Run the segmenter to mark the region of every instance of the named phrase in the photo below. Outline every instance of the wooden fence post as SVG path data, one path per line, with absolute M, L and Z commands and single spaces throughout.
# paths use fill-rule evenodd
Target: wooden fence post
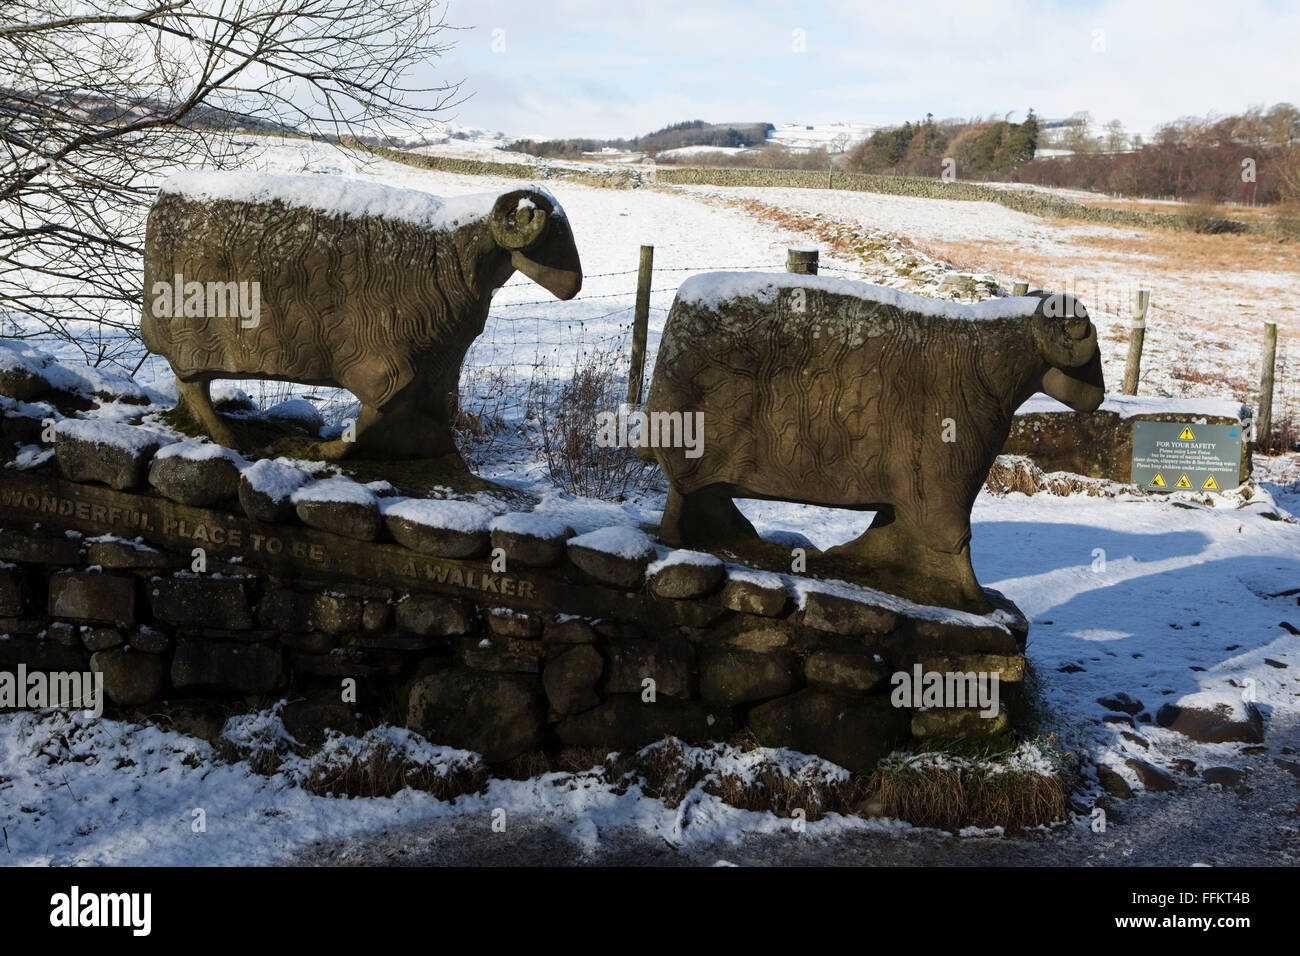
M 627 404 L 639 406 L 642 402 L 642 395 L 648 322 L 649 299 L 651 287 L 654 245 L 641 245 L 635 306 L 631 356 L 627 397 Z
M 1122 391 L 1126 395 L 1136 395 L 1137 393 L 1145 331 L 1145 327 L 1151 293 L 1147 290 L 1138 290 L 1136 298 L 1136 306 L 1131 326 L 1130 345 Z
M 788 248 L 786 269 L 787 273 L 814 275 L 818 274 L 819 251 L 815 248 Z
M 1025 296 L 1028 292 L 1029 286 L 1028 282 L 1021 281 L 1014 283 L 1012 295 L 1016 297 Z
M 1266 451 L 1271 444 L 1272 418 L 1272 407 L 1277 336 L 1277 325 L 1273 323 L 1265 323 L 1264 346 L 1261 366 L 1259 419 L 1257 425 L 1255 443 L 1257 449 Z

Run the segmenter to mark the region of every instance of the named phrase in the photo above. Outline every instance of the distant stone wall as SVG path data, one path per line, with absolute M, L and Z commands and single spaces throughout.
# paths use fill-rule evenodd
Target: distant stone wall
M 433 741 L 481 752 L 490 763 L 567 747 L 632 748 L 670 734 L 692 741 L 722 740 L 747 727 L 765 744 L 816 753 L 858 771 L 899 743 L 964 733 L 987 738 L 1006 731 L 1007 713 L 985 720 L 973 711 L 892 707 L 889 676 L 898 671 L 997 673 L 1004 703 L 1024 680 L 1026 622 L 1003 598 L 994 616 L 939 616 L 866 591 L 808 592 L 800 608 L 790 575 L 775 579 L 718 562 L 670 563 L 648 573 L 652 556 L 622 557 L 581 547 L 568 534 L 450 533 L 374 517 L 369 527 L 347 510 L 300 509 L 279 523 L 251 518 L 232 493 L 204 508 L 183 502 L 212 475 L 118 491 L 101 482 L 6 471 L 0 482 L 0 670 L 102 672 L 108 697 L 123 713 L 163 711 L 163 703 L 198 697 L 246 702 L 289 697 L 286 722 L 308 736 L 325 728 L 356 729 L 357 717 L 403 721 Z M 102 456 L 105 477 L 140 474 Z M 358 690 L 355 704 L 341 702 L 340 687 L 350 678 Z M 222 458 L 189 463 L 216 472 Z M 203 549 L 205 569 L 194 573 L 195 548 Z M 59 460 L 76 461 L 66 446 Z
M 561 179 L 595 187 L 629 189 L 645 185 L 645 179 L 640 169 L 613 169 L 593 165 L 589 171 L 567 166 L 557 166 L 541 158 L 531 163 L 503 163 L 463 158 L 444 157 L 379 146 L 368 146 L 354 141 L 345 141 L 344 145 L 366 150 L 393 161 L 416 167 L 464 175 L 492 176 L 525 181 Z
M 769 170 L 721 167 L 711 168 L 661 168 L 656 169 L 654 179 L 656 183 L 679 185 L 709 185 L 743 187 L 828 188 L 935 199 L 993 202 L 1020 212 L 1050 218 L 1065 218 L 1117 225 L 1148 228 L 1156 227 L 1211 232 L 1268 232 L 1272 227 L 1266 223 L 1250 223 L 1224 219 L 1205 219 L 1194 221 L 1180 215 L 1111 209 L 1066 201 L 1051 194 L 1023 189 L 1004 189 L 978 183 L 929 178 L 835 173 L 829 176 L 825 172 L 792 170 Z

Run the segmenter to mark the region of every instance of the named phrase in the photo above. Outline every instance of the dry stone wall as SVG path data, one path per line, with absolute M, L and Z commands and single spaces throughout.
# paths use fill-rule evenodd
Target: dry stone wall
M 385 508 L 382 501 L 288 501 L 250 495 L 246 476 L 225 456 L 162 455 L 152 440 L 107 449 L 73 428 L 56 435 L 56 459 L 42 472 L 3 472 L 0 487 L 0 670 L 97 671 L 117 709 L 155 712 L 169 702 L 202 696 L 233 701 L 287 697 L 286 721 L 306 736 L 380 719 L 403 721 L 435 742 L 480 751 L 490 763 L 563 747 L 630 748 L 671 734 L 690 741 L 721 740 L 747 727 L 765 744 L 820 754 L 856 771 L 908 739 L 1005 733 L 1006 713 L 985 720 L 970 710 L 893 707 L 889 678 L 898 671 L 997 673 L 1004 703 L 1023 679 L 1027 623 L 999 594 L 995 614 L 984 617 L 921 608 L 870 590 L 751 570 L 709 556 L 666 549 L 636 529 L 614 528 L 577 536 L 560 522 L 526 514 L 499 515 L 483 523 L 465 502 L 421 502 L 419 507 Z M 341 700 L 343 681 L 356 682 L 356 704 Z

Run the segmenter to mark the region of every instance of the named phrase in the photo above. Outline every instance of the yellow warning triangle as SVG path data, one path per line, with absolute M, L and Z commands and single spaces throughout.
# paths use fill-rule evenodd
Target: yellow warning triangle
M 1151 481 L 1148 487 L 1165 487 L 1166 483 L 1161 474 L 1157 473 Z
M 1182 474 L 1174 486 L 1178 488 L 1191 488 L 1192 486 L 1185 474 Z
M 1178 435 L 1179 440 L 1195 440 L 1195 436 L 1190 429 L 1191 428 L 1185 426 L 1179 437 Z
M 1219 490 L 1219 487 L 1211 474 L 1206 480 L 1202 487 L 1204 489 Z

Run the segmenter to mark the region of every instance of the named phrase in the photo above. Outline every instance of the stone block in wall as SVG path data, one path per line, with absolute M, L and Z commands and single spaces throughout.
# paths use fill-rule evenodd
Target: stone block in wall
M 108 569 L 161 569 L 176 568 L 188 562 L 178 557 L 174 557 L 144 544 L 117 538 L 110 538 L 103 540 L 90 540 L 87 558 L 87 564 Z
M 638 590 L 642 586 L 647 568 L 656 556 L 655 546 L 649 536 L 635 529 L 624 527 L 604 528 L 570 539 L 567 546 L 568 557 L 577 568 L 601 583 L 628 590 Z
M 260 624 L 282 633 L 306 632 L 312 629 L 312 610 L 313 598 L 309 595 L 299 593 L 286 588 L 277 588 L 267 591 L 258 604 L 257 615 Z
M 88 651 L 95 652 L 121 646 L 126 642 L 119 629 L 107 627 L 84 628 L 81 633 L 81 638 L 83 645 Z
M 1022 654 L 950 654 L 932 655 L 922 654 L 919 659 L 923 672 L 958 673 L 971 673 L 995 675 L 1001 683 L 1019 683 L 1024 680 L 1026 660 Z
M 537 677 L 446 668 L 420 677 L 413 681 L 408 694 L 407 726 L 432 742 L 478 752 L 489 764 L 502 761 L 541 749 L 547 704 Z
M 1005 735 L 1010 731 L 1009 718 L 1005 710 L 1000 709 L 991 716 L 985 716 L 978 708 L 934 708 L 911 711 L 910 729 L 913 736 L 924 741 L 989 740 Z
M 148 585 L 152 611 L 157 619 L 173 625 L 240 630 L 253 628 L 254 620 L 245 579 L 190 576 L 153 579 Z
M 594 643 L 597 637 L 595 629 L 589 622 L 574 618 L 548 622 L 544 625 L 543 636 L 544 641 L 551 644 L 587 644 Z
M 712 593 L 722 582 L 726 573 L 725 564 L 714 555 L 686 550 L 677 550 L 648 567 L 650 590 L 658 596 L 671 599 L 693 599 Z
M 103 674 L 105 694 L 115 703 L 122 706 L 136 706 L 161 699 L 167 691 L 168 661 L 165 655 L 147 653 L 131 648 L 115 647 L 95 652 L 90 659 L 90 670 Z
M 393 632 L 376 632 L 354 635 L 349 641 L 349 645 L 357 648 L 399 652 L 424 652 L 440 647 L 445 647 L 446 643 L 444 639 Z
M 79 565 L 81 561 L 81 547 L 79 537 L 69 536 L 61 533 L 53 534 L 31 534 L 9 529 L 0 529 L 0 560 L 63 566 Z
M 51 622 L 45 632 L 46 636 L 50 641 L 66 647 L 74 647 L 79 648 L 83 647 L 80 636 L 82 629 L 81 625 L 76 625 L 65 622 Z
M 19 617 L 27 607 L 27 597 L 23 572 L 17 567 L 10 565 L 0 565 L 0 617 Z
M 460 637 L 456 643 L 456 656 L 467 667 L 482 670 L 523 673 L 538 673 L 541 669 L 541 663 L 544 647 L 539 641 L 492 635 Z
M 819 650 L 810 655 L 804 666 L 804 673 L 809 682 L 861 693 L 868 693 L 883 689 L 887 684 L 889 677 L 887 662 L 878 655 L 866 652 Z
M 42 617 L 6 618 L 0 618 L 0 634 L 39 634 L 48 629 L 50 625 L 48 618 L 42 615 Z
M 792 634 L 788 627 L 778 624 L 767 626 L 760 626 L 746 629 L 730 635 L 724 640 L 727 645 L 740 649 L 760 653 L 788 647 L 792 645 Z
M 128 626 L 135 624 L 135 582 L 133 578 L 92 572 L 70 572 L 55 575 L 50 579 L 48 599 L 48 612 L 51 616 L 81 621 L 107 622 Z
M 79 641 L 74 645 L 66 645 L 42 638 L 34 634 L 11 634 L 6 640 L 0 640 L 0 670 L 15 672 L 19 664 L 25 664 L 29 672 L 35 670 L 58 671 L 83 671 L 86 666 L 87 655 Z
M 566 715 L 578 713 L 596 706 L 601 701 L 596 689 L 604 669 L 604 660 L 591 644 L 575 644 L 547 661 L 542 676 L 543 686 L 551 706 L 557 713 Z
M 310 631 L 308 632 L 279 632 L 279 640 L 285 647 L 313 654 L 327 654 L 339 645 L 339 637 L 320 631 Z
M 726 647 L 708 650 L 701 654 L 699 665 L 699 692 L 704 700 L 738 704 L 765 700 L 789 694 L 800 686 L 802 674 L 798 657 L 791 652 L 777 651 L 757 653 Z
M 304 498 L 295 497 L 295 508 L 299 520 L 310 527 L 358 540 L 371 541 L 376 539 L 382 526 L 382 520 L 377 499 L 367 502 Z
M 455 636 L 470 632 L 472 625 L 471 610 L 467 603 L 459 599 L 432 595 L 412 595 L 396 605 L 396 621 L 399 629 L 421 636 Z
M 694 743 L 727 738 L 735 728 L 730 707 L 697 701 L 686 701 L 660 696 L 653 702 L 644 702 L 638 694 L 617 694 L 608 697 L 596 707 L 564 719 L 556 726 L 556 735 L 566 747 L 605 747 L 622 750 L 638 748 L 670 736 Z
M 834 633 L 848 635 L 871 634 L 887 634 L 895 629 L 899 616 L 893 611 L 873 603 L 869 599 L 818 591 L 810 591 L 806 596 L 801 622 L 810 627 Z
M 483 556 L 489 551 L 489 524 L 493 514 L 481 505 L 457 500 L 407 499 L 384 509 L 384 521 L 392 537 L 401 545 L 424 554 L 455 559 L 465 559 Z
M 330 634 L 337 635 L 359 630 L 361 626 L 363 606 L 359 598 L 327 592 L 315 596 L 311 613 L 311 620 L 315 628 Z
M 762 572 L 731 572 L 724 584 L 721 595 L 722 604 L 729 609 L 740 613 L 771 617 L 781 615 L 789 603 L 789 595 L 783 580 L 778 575 Z
M 660 639 L 609 640 L 601 646 L 608 662 L 605 694 L 642 694 L 647 679 L 653 680 L 656 694 L 688 700 L 697 696 L 698 690 L 694 648 L 687 640 L 674 636 L 666 636 Z
M 146 653 L 157 654 L 165 653 L 169 648 L 171 644 L 170 636 L 164 632 L 142 624 L 129 638 L 129 644 L 132 648 Z
M 372 599 L 365 602 L 362 614 L 362 628 L 368 632 L 384 631 L 391 626 L 393 616 L 392 607 L 386 599 Z
M 117 423 L 68 419 L 58 423 L 55 430 L 55 454 L 61 473 L 71 481 L 104 483 L 117 490 L 135 489 L 144 486 L 149 461 L 158 450 L 163 440 L 161 436 L 145 428 Z
M 380 652 L 359 648 L 338 648 L 326 653 L 318 654 L 294 653 L 292 660 L 292 668 L 296 674 L 315 677 L 347 678 L 389 678 L 398 676 L 404 668 L 402 660 L 386 657 Z
M 543 626 L 542 620 L 539 616 L 506 608 L 493 608 L 488 610 L 485 615 L 489 627 L 492 632 L 501 636 L 534 639 L 541 637 Z
M 163 496 L 178 503 L 199 507 L 211 506 L 235 497 L 239 487 L 239 470 L 233 453 L 220 447 L 192 442 L 184 442 L 170 447 L 152 461 L 148 476 L 149 484 Z M 190 457 L 180 453 L 167 455 L 168 451 L 183 445 L 191 448 L 194 455 L 202 454 L 206 457 Z
M 845 694 L 821 687 L 808 687 L 793 694 L 757 706 L 748 713 L 748 724 L 765 747 L 784 747 L 821 756 L 855 772 L 869 769 L 909 735 L 910 711 L 892 706 L 887 696 L 862 696 Z
M 171 681 L 177 691 L 197 691 L 210 690 L 246 695 L 265 695 L 279 687 L 284 670 L 281 650 L 273 644 L 219 643 L 200 638 L 184 636 L 178 638 L 171 666 Z
M 565 556 L 567 540 L 575 536 L 573 529 L 557 519 L 550 519 L 530 514 L 512 513 L 495 518 L 491 525 L 490 545 L 494 549 L 500 548 L 505 552 L 508 568 L 513 561 L 530 567 L 549 567 L 559 564 Z

